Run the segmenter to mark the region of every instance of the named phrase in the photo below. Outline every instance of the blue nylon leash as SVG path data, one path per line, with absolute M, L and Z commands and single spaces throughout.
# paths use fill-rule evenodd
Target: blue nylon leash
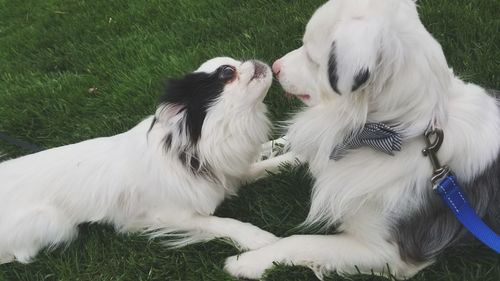
M 441 166 L 437 158 L 436 154 L 442 144 L 444 135 L 441 129 L 434 129 L 426 131 L 425 138 L 427 146 L 423 151 L 424 156 L 428 156 L 431 161 L 434 171 L 431 181 L 435 191 L 449 208 L 464 227 L 474 236 L 479 240 L 492 249 L 498 254 L 500 254 L 500 236 L 487 226 L 484 222 L 476 213 L 469 202 L 465 194 L 459 184 L 456 178 L 447 166 Z
M 500 236 L 495 233 L 492 229 L 488 227 L 476 213 L 470 204 L 462 188 L 458 185 L 456 177 L 450 173 L 440 180 L 435 187 L 435 190 L 465 228 L 478 239 L 497 253 L 500 254 Z

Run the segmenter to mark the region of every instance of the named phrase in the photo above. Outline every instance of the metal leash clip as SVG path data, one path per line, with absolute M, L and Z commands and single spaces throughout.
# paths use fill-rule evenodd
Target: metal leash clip
M 429 158 L 434 169 L 433 174 L 431 178 L 431 182 L 433 185 L 434 190 L 437 185 L 438 181 L 442 179 L 448 175 L 450 171 L 449 167 L 445 165 L 443 167 L 440 163 L 437 157 L 437 153 L 442 145 L 444 137 L 443 131 L 437 128 L 431 129 L 429 128 L 424 134 L 427 147 L 422 150 L 423 155 Z

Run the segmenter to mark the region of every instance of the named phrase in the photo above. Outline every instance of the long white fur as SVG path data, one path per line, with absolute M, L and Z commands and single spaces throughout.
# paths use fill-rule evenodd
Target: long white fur
M 0 263 L 13 261 L 30 262 L 40 249 L 71 241 L 77 234 L 77 225 L 86 222 L 110 223 L 119 231 L 151 231 L 153 236 L 168 235 L 178 239 L 166 243 L 171 246 L 181 246 L 194 242 L 220 237 L 228 238 L 244 249 L 255 249 L 275 241 L 275 236 L 252 225 L 228 218 L 219 218 L 212 215 L 216 208 L 227 196 L 235 194 L 242 178 L 248 173 L 249 166 L 255 159 L 261 144 L 267 139 L 269 125 L 263 100 L 270 85 L 272 76 L 269 69 L 263 78 L 251 80 L 255 69 L 253 61 L 241 62 L 228 58 L 216 58 L 205 63 L 197 71 L 210 73 L 222 65 L 231 65 L 237 68 L 238 78 L 226 86 L 219 99 L 208 110 L 202 130 L 202 134 L 196 149 L 201 163 L 209 165 L 217 180 L 194 175 L 179 159 L 180 149 L 188 146 L 189 139 L 185 132 L 177 137 L 178 123 L 183 121 L 177 109 L 169 105 L 160 105 L 155 116 L 158 122 L 150 129 L 154 117 L 150 116 L 129 131 L 112 137 L 98 138 L 41 152 L 1 163 L 0 168 Z M 167 133 L 174 133 L 172 148 L 167 151 L 164 146 Z
M 478 86 L 460 81 L 449 68 L 440 45 L 426 30 L 419 19 L 414 1 L 408 0 L 332 0 L 317 10 L 307 25 L 303 46 L 280 59 L 281 69 L 279 80 L 285 91 L 298 95 L 309 95 L 310 99 L 304 100 L 309 106 L 292 120 L 287 136 L 290 140 L 291 149 L 306 160 L 315 179 L 310 210 L 305 224 L 319 224 L 327 227 L 340 222 L 342 234 L 329 236 L 301 235 L 284 238 L 274 244 L 230 258 L 226 262 L 226 270 L 234 276 L 258 279 L 274 262 L 312 267 L 320 278 L 327 272 L 352 273 L 374 271 L 384 275 L 392 274 L 400 278 L 409 277 L 430 263 L 407 264 L 400 257 L 397 245 L 388 242 L 395 218 L 400 218 L 423 205 L 425 191 L 431 188 L 429 180 L 432 170 L 429 160 L 422 156 L 421 150 L 426 146 L 422 134 L 429 125 L 441 127 L 445 133 L 445 139 L 438 156 L 442 163 L 447 163 L 461 181 L 469 181 L 482 172 L 498 155 L 500 148 L 500 116 L 497 101 Z M 366 121 L 395 123 L 404 134 L 403 150 L 391 156 L 366 148 L 352 150 L 340 162 L 328 159 L 332 149 L 350 133 L 360 129 Z M 328 62 L 333 41 L 336 47 L 339 94 L 334 92 L 328 81 Z M 354 75 L 365 67 L 370 68 L 371 78 L 358 91 L 351 92 Z M 269 168 L 276 163 L 263 162 L 260 166 Z M 285 160 L 291 160 L 292 156 L 281 156 Z

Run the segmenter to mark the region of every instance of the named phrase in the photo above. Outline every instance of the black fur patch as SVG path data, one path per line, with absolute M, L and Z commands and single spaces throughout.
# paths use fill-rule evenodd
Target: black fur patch
M 196 154 L 192 155 L 186 152 L 187 151 L 182 151 L 179 155 L 179 160 L 186 167 L 195 175 L 197 175 L 202 176 L 215 182 L 218 180 L 212 171 L 212 170 L 209 166 L 205 165 L 202 166 L 198 157 Z
M 166 149 L 170 149 L 170 146 L 171 148 L 173 138 L 172 133 L 169 133 L 165 138 L 164 144 L 165 142 L 165 147 Z
M 457 219 L 440 198 L 432 189 L 429 184 L 428 190 L 425 201 L 427 204 L 422 206 L 421 210 L 415 212 L 409 216 L 401 219 L 397 222 L 392 231 L 392 240 L 398 244 L 401 258 L 406 262 L 417 263 L 428 261 L 434 258 L 441 253 L 447 248 L 464 241 L 464 238 L 471 236 L 465 228 L 461 225 Z M 485 219 L 486 223 L 498 233 L 500 227 L 500 154 L 495 161 L 479 176 L 467 183 L 462 183 L 462 187 L 467 195 L 472 206 L 481 217 Z
M 185 151 L 181 151 L 183 152 L 180 152 L 179 157 L 179 162 L 180 160 L 183 164 L 187 164 L 187 159 L 188 157 L 186 152 Z
M 370 73 L 368 69 L 363 69 L 359 71 L 354 78 L 354 82 L 351 91 L 353 92 L 357 90 L 369 79 L 370 75 Z
M 156 123 L 157 123 L 157 119 L 156 115 L 153 119 L 151 124 L 148 130 L 148 133 L 151 132 L 151 131 Z
M 332 88 L 337 94 L 341 95 L 341 94 L 338 89 L 338 79 L 339 79 L 337 71 L 336 50 L 335 42 L 333 42 L 331 48 L 330 55 L 328 63 L 328 75 L 330 84 Z
M 194 171 L 198 171 L 200 168 L 200 162 L 198 158 L 196 157 L 191 157 L 189 164 L 192 170 Z
M 172 104 L 181 107 L 180 111 L 184 113 L 186 129 L 192 145 L 196 144 L 201 136 L 202 127 L 209 107 L 214 100 L 220 96 L 224 88 L 225 82 L 219 78 L 219 74 L 221 67 L 214 72 L 210 73 L 199 72 L 189 74 L 180 79 L 174 80 L 169 80 L 165 93 L 160 101 L 163 104 Z M 180 127 L 180 130 L 185 129 Z

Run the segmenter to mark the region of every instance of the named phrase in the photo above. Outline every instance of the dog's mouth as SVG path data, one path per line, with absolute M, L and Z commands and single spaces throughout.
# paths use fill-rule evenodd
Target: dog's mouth
M 305 103 L 309 101 L 311 97 L 309 96 L 311 95 L 303 94 L 294 94 L 287 92 L 285 92 L 284 95 L 289 98 L 295 97 L 299 99 L 300 100 Z

